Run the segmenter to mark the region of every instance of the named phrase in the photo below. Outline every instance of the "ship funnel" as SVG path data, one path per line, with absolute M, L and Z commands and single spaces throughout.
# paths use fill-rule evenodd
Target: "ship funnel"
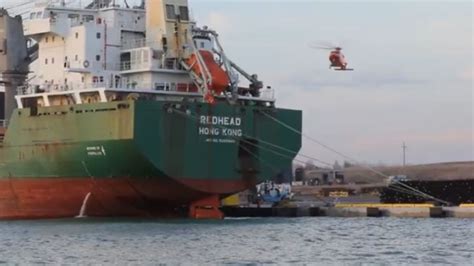
M 191 31 L 190 32 L 191 24 L 188 5 L 188 0 L 146 0 L 146 15 L 147 19 L 146 24 L 146 29 L 147 41 L 153 49 L 164 51 L 167 58 L 181 58 L 183 54 L 183 50 L 191 36 L 190 37 Z
M 10 119 L 11 114 L 16 107 L 15 98 L 18 86 L 23 85 L 28 73 L 28 66 L 29 64 L 26 39 L 23 32 L 22 20 L 20 16 L 14 17 L 9 16 L 7 11 L 4 9 L 0 9 L 0 75 L 1 73 L 0 82 L 5 86 L 5 98 L 4 102 L 5 114 L 5 119 Z

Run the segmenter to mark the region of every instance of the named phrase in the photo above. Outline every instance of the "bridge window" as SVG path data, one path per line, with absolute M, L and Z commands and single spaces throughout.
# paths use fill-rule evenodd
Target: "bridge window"
M 166 9 L 167 17 L 169 20 L 175 20 L 176 18 L 175 8 L 174 5 L 166 5 Z
M 165 83 L 155 83 L 155 90 L 162 91 L 164 91 L 166 87 Z
M 99 31 L 96 35 L 97 39 L 101 39 L 101 34 Z
M 144 63 L 148 63 L 149 61 L 149 51 L 147 50 L 143 50 L 143 61 Z
M 77 23 L 78 23 L 80 18 L 80 15 L 78 14 L 68 14 L 68 18 L 72 21 L 70 22 Z
M 132 51 L 132 57 L 131 62 L 135 64 L 140 63 L 141 63 L 142 59 L 141 61 L 141 50 L 137 51 Z
M 45 61 L 45 65 L 49 64 L 48 63 L 48 59 L 46 57 Z
M 180 16 L 181 20 L 185 21 L 189 21 L 189 14 L 188 7 L 186 6 L 180 6 L 179 8 L 180 12 Z
M 83 17 L 83 21 L 85 22 L 89 22 L 95 20 L 94 16 L 92 15 L 84 15 Z
M 100 55 L 96 55 L 96 61 L 100 61 L 101 60 L 101 56 Z

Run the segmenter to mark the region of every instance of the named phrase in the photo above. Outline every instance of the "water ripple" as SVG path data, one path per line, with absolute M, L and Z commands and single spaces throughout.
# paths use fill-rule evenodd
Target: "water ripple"
M 378 219 L 352 218 L 325 218 L 272 219 L 227 219 L 223 221 L 158 220 L 96 219 L 34 221 L 0 222 L 0 264 L 95 264 L 116 265 L 196 264 L 257 265 L 286 264 L 306 265 L 311 264 L 400 264 L 419 265 L 441 264 L 474 265 L 474 220 L 460 219 L 405 219 L 383 218 Z

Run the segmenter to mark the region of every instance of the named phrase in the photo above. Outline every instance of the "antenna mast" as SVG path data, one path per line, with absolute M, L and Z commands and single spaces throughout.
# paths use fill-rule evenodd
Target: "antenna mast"
M 406 151 L 407 147 L 405 142 L 404 141 L 402 146 L 403 152 L 403 165 L 405 168 L 406 164 Z

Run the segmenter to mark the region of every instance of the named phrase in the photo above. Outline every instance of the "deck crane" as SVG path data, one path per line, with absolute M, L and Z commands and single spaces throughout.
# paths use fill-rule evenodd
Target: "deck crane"
M 236 64 L 233 62 L 229 60 L 230 65 L 238 72 L 246 78 L 250 83 L 248 92 L 254 97 L 258 97 L 260 94 L 259 90 L 263 88 L 263 82 L 258 79 L 258 75 L 254 74 L 250 75 Z M 247 92 L 242 92 L 243 95 Z

